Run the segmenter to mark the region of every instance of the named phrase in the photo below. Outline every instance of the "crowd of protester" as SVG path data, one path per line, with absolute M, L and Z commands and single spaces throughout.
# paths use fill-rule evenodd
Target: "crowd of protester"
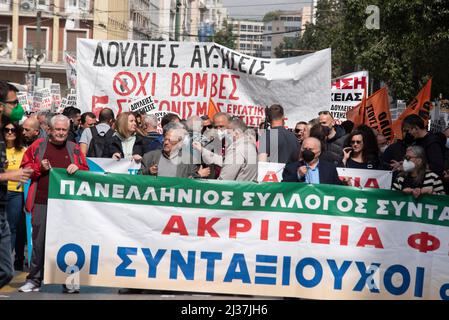
M 300 121 L 290 130 L 285 127 L 283 106 L 276 104 L 267 109 L 265 122 L 258 128 L 250 128 L 241 119 L 222 112 L 216 113 L 212 118 L 195 116 L 183 120 L 173 113 L 166 114 L 159 123 L 157 116 L 127 112 L 117 115 L 109 108 L 103 108 L 98 117 L 90 112 L 83 113 L 77 107 L 66 107 L 61 115 L 45 111 L 30 115 L 19 121 L 11 116 L 13 110 L 18 107 L 17 89 L 4 81 L 0 81 L 1 140 L 2 154 L 0 178 L 2 185 L 0 212 L 0 288 L 11 279 L 13 270 L 24 270 L 25 222 L 24 208 L 33 214 L 33 251 L 29 274 L 26 282 L 19 290 L 23 292 L 38 291 L 42 283 L 45 246 L 45 229 L 48 194 L 49 170 L 54 167 L 65 168 L 70 175 L 79 170 L 89 170 L 85 157 L 93 157 L 132 160 L 141 164 L 140 174 L 157 176 L 258 182 L 258 161 L 284 163 L 283 182 L 322 184 L 351 185 L 351 180 L 338 178 L 337 167 L 373 170 L 392 170 L 394 174 L 392 188 L 417 197 L 423 194 L 449 194 L 449 128 L 438 134 L 428 132 L 423 119 L 416 115 L 405 117 L 402 128 L 404 138 L 389 144 L 385 136 L 365 125 L 355 127 L 349 120 L 338 125 L 329 111 L 320 111 L 315 119 Z M 23 185 L 30 177 L 32 183 L 25 203 L 23 192 Z M 4 257 L 12 252 L 15 258 L 13 263 Z M 65 287 L 63 292 L 73 292 Z

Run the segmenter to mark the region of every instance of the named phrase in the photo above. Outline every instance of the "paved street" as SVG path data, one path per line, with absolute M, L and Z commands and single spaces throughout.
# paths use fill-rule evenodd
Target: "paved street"
M 81 287 L 80 294 L 63 294 L 61 285 L 46 285 L 41 288 L 41 292 L 25 293 L 18 292 L 18 289 L 25 281 L 28 272 L 17 272 L 11 283 L 0 290 L 0 302 L 3 300 L 79 300 L 187 300 L 243 300 L 266 299 L 271 300 L 280 298 L 274 297 L 252 296 L 247 296 L 227 295 L 193 293 L 153 291 L 155 293 L 137 294 L 118 294 L 119 288 L 89 287 Z

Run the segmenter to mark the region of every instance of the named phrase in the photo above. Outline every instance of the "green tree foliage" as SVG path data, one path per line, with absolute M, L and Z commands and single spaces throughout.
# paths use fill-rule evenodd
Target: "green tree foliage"
M 216 32 L 214 36 L 210 37 L 209 41 L 212 41 L 219 44 L 229 48 L 231 49 L 235 49 L 235 37 L 233 34 L 233 25 L 229 23 L 229 25 L 226 19 L 223 24 L 223 28 L 217 32 Z
M 413 98 L 429 77 L 433 77 L 433 97 L 442 92 L 444 96 L 449 97 L 449 0 L 436 0 L 432 1 L 416 0 L 319 0 L 317 8 L 316 25 L 308 24 L 302 36 L 295 41 L 294 48 L 309 50 L 320 50 L 328 47 L 332 48 L 332 72 L 334 77 L 357 70 L 368 70 L 372 78 L 387 84 L 393 97 L 409 100 Z M 365 24 L 369 16 L 365 9 L 370 5 L 377 5 L 380 10 L 380 29 L 368 29 Z M 283 56 L 287 56 L 287 53 L 277 50 Z M 282 43 L 284 47 L 292 44 Z M 305 52 L 296 52 L 297 55 Z
M 278 11 L 273 11 L 266 13 L 263 18 L 263 22 L 268 22 L 276 20 L 278 20 L 280 16 L 280 12 Z

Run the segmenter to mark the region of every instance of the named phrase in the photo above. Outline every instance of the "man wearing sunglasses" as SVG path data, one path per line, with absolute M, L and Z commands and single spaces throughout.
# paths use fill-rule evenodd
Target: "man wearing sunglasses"
M 5 211 L 7 195 L 7 181 L 15 181 L 25 183 L 29 178 L 33 169 L 22 169 L 6 172 L 5 173 L 6 151 L 6 146 L 1 134 L 0 137 L 0 288 L 6 285 L 13 277 L 13 266 L 11 257 L 11 245 L 10 232 L 6 217 L 6 211 Z M 3 125 L 8 121 L 17 121 L 21 119 L 23 115 L 23 108 L 22 113 L 15 111 L 21 108 L 20 104 L 18 103 L 16 94 L 18 90 L 13 86 L 5 81 L 0 80 L 0 129 L 3 129 Z

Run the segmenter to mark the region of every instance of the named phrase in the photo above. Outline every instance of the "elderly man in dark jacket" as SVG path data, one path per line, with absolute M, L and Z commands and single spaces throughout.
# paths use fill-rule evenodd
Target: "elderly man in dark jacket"
M 301 160 L 287 164 L 283 172 L 283 182 L 304 182 L 314 184 L 329 184 L 342 185 L 342 183 L 338 177 L 336 166 L 332 163 L 319 159 L 322 149 L 322 144 L 318 139 L 311 137 L 304 139 L 301 149 Z

